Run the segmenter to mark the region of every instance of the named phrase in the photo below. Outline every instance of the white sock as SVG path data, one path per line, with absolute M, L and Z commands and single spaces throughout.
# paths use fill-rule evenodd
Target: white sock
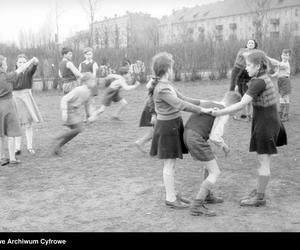
M 26 135 L 27 145 L 27 149 L 32 149 L 33 147 L 33 128 L 31 125 L 30 127 L 26 127 L 25 133 Z
M 21 149 L 21 145 L 22 137 L 21 136 L 19 137 L 15 137 L 15 147 L 16 151 Z
M 5 141 L 4 137 L 0 137 L 0 159 L 4 158 L 5 154 L 4 156 Z
M 176 199 L 175 183 L 174 178 L 174 170 L 173 166 L 167 165 L 165 165 L 163 171 L 163 176 L 164 184 L 166 192 L 166 200 L 170 202 L 174 202 Z
M 15 145 L 15 138 L 13 137 L 8 137 L 8 148 L 10 161 L 14 161 L 16 160 L 15 155 L 15 150 L 16 152 Z

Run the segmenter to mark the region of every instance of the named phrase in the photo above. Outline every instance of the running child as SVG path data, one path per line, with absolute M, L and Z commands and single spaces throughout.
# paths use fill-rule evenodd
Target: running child
M 216 118 L 208 114 L 192 114 L 187 121 L 184 130 L 184 142 L 194 160 L 203 162 L 204 166 L 204 178 L 199 191 L 198 191 L 197 195 L 190 208 L 191 215 L 196 216 L 202 215 L 211 216 L 216 216 L 215 212 L 206 208 L 204 204 L 207 203 L 211 204 L 222 203 L 223 199 L 213 196 L 212 190 L 221 172 L 218 165 L 214 154 L 208 142 L 209 141 L 222 148 L 226 156 L 229 152 L 229 148 L 222 137 L 224 133 L 224 128 L 229 119 L 229 115 L 223 116 Z M 202 107 L 209 108 L 215 108 L 222 109 L 238 102 L 241 100 L 241 95 L 233 90 L 229 92 L 225 93 L 223 100 L 221 102 L 209 101 L 200 101 Z
M 167 207 L 175 209 L 183 209 L 188 208 L 190 201 L 182 197 L 175 189 L 175 171 L 176 159 L 178 158 L 182 159 L 184 154 L 189 153 L 183 142 L 183 123 L 180 111 L 190 112 L 199 114 L 209 110 L 203 108 L 199 106 L 200 102 L 199 100 L 186 97 L 176 90 L 172 84 L 171 80 L 173 76 L 173 58 L 171 54 L 164 52 L 153 56 L 152 69 L 155 75 L 155 79 L 150 90 L 150 95 L 153 95 L 153 99 L 157 116 L 157 121 L 154 129 L 154 133 L 151 146 L 150 155 L 155 156 L 163 160 L 164 165 L 163 170 L 163 178 L 166 194 L 166 198 L 165 203 Z
M 128 67 L 121 67 L 118 73 L 120 74 L 112 74 L 107 76 L 105 80 L 105 85 L 107 88 L 105 89 L 102 101 L 102 105 L 96 112 L 96 117 L 90 117 L 88 120 L 93 121 L 98 118 L 97 117 L 98 115 L 102 113 L 110 106 L 112 102 L 119 103 L 120 105 L 113 116 L 112 117 L 113 120 L 116 120 L 121 121 L 120 117 L 119 119 L 120 114 L 128 103 L 125 99 L 121 97 L 119 93 L 121 89 L 128 90 L 132 90 L 137 88 L 140 84 L 137 80 L 134 85 L 129 86 L 126 81 L 126 78 L 128 78 L 128 74 L 129 70 Z
M 92 116 L 93 108 L 92 110 L 91 100 L 93 96 L 97 95 L 97 88 L 96 84 L 95 79 L 92 73 L 88 72 L 89 73 L 84 73 L 80 80 L 82 85 L 75 88 L 67 94 L 62 98 L 60 107 L 62 112 L 62 120 L 65 126 L 67 126 L 71 130 L 61 134 L 55 138 L 53 151 L 51 152 L 55 155 L 61 156 L 61 147 L 67 143 L 83 131 L 83 120 L 80 111 L 80 107 L 84 106 L 86 112 L 89 117 Z
M 65 94 L 69 93 L 69 92 L 80 84 L 78 80 L 76 79 L 82 77 L 82 75 L 79 71 L 74 65 L 72 61 L 73 53 L 72 49 L 71 49 L 67 47 L 63 47 L 61 53 L 63 57 L 63 58 L 59 65 L 59 75 L 61 79 L 63 92 Z
M 241 199 L 240 204 L 242 206 L 262 206 L 266 204 L 266 189 L 269 181 L 270 175 L 271 156 L 277 153 L 277 147 L 282 146 L 287 144 L 287 138 L 284 126 L 283 125 L 280 120 L 277 108 L 277 100 L 275 88 L 271 80 L 267 74 L 268 68 L 268 59 L 266 55 L 263 51 L 257 51 L 250 54 L 246 57 L 246 69 L 250 77 L 252 77 L 247 91 L 240 102 L 224 109 L 211 112 L 215 116 L 225 115 L 233 113 L 245 107 L 247 104 L 252 102 L 253 110 L 253 116 L 251 132 L 250 148 L 250 152 L 256 152 L 259 161 L 258 174 L 258 179 L 257 188 L 252 191 L 248 196 Z
M 15 72 L 6 73 L 7 69 L 7 65 L 6 58 L 0 54 L 0 150 L 1 166 L 9 164 L 13 165 L 21 163 L 16 159 L 15 152 L 15 137 L 21 136 L 21 130 L 15 106 L 12 95 L 13 85 L 17 78 L 19 74 L 23 72 L 32 64 L 37 63 L 37 58 L 33 58 L 16 69 Z M 8 136 L 8 145 L 9 159 L 4 157 L 4 138 Z
M 38 64 L 38 60 L 37 60 L 28 67 L 24 72 L 19 74 L 16 80 L 13 84 L 13 98 L 16 105 L 17 113 L 18 117 L 21 127 L 25 127 L 25 133 L 27 145 L 27 150 L 31 155 L 35 154 L 35 151 L 33 147 L 33 123 L 39 123 L 43 121 L 41 114 L 35 101 L 32 94 L 33 76 L 37 69 Z M 18 68 L 24 64 L 28 61 L 27 56 L 23 54 L 21 54 L 17 57 L 16 68 Z M 21 146 L 22 136 L 15 138 L 16 151 L 16 155 L 21 155 Z
M 268 58 L 272 64 L 276 66 L 276 70 L 274 74 L 272 75 L 273 77 L 277 76 L 278 78 L 278 91 L 280 95 L 279 104 L 280 102 L 279 112 L 281 121 L 285 122 L 289 120 L 289 114 L 290 98 L 291 90 L 290 71 L 291 73 L 289 60 L 291 55 L 291 50 L 289 49 L 283 49 L 281 57 L 282 61 L 281 62 L 277 60 L 272 58 Z

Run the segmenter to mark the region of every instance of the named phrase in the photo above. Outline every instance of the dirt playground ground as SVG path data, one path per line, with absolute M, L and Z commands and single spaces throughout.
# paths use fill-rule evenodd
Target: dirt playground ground
M 117 106 L 112 106 L 97 122 L 86 127 L 84 132 L 63 148 L 63 158 L 49 156 L 52 138 L 63 129 L 60 118 L 59 103 L 61 95 L 55 92 L 34 93 L 45 122 L 35 126 L 35 137 L 34 142 L 37 152 L 36 156 L 31 156 L 26 152 L 24 140 L 22 154 L 19 158 L 23 163 L 15 167 L 0 167 L 0 232 L 164 232 L 243 232 L 272 231 L 289 232 L 300 231 L 300 111 L 300 77 L 293 80 L 293 92 L 291 98 L 291 119 L 285 125 L 288 135 L 288 146 L 279 149 L 279 154 L 273 158 L 271 169 L 271 178 L 267 192 L 267 206 L 260 208 L 240 208 L 238 200 L 256 186 L 257 163 L 256 154 L 248 152 L 250 132 L 250 123 L 230 120 L 225 133 L 225 139 L 231 147 L 231 154 L 226 159 L 220 150 L 215 148 L 222 173 L 214 191 L 218 195 L 224 197 L 225 203 L 218 205 L 208 205 L 216 211 L 218 216 L 211 218 L 190 216 L 187 210 L 179 211 L 166 208 L 164 204 L 165 194 L 162 179 L 162 162 L 138 151 L 131 144 L 147 132 L 147 128 L 138 128 L 139 119 L 146 97 L 146 90 L 143 85 L 136 90 L 121 93 L 130 104 L 122 115 L 123 121 L 110 121 L 110 115 Z M 202 165 L 193 161 L 188 154 L 183 160 L 178 160 L 176 170 L 176 186 L 181 193 L 191 198 L 195 196 L 202 179 Z M 199 83 L 176 83 L 177 88 L 184 94 L 195 98 L 220 100 L 228 87 L 228 82 L 209 82 L 203 81 Z M 96 103 L 100 105 L 102 89 Z M 183 112 L 184 122 L 189 115 Z

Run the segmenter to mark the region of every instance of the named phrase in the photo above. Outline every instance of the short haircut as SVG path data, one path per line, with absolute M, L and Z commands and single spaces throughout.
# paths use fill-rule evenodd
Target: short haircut
M 23 53 L 24 54 L 20 54 L 17 56 L 17 60 L 20 58 L 26 58 L 24 59 L 28 60 L 28 57 Z
M 2 67 L 3 63 L 3 61 L 7 60 L 5 59 L 7 58 L 1 55 L 0 56 L 0 67 Z
M 283 49 L 282 52 L 282 54 L 288 54 L 290 56 L 292 53 L 291 49 Z
M 118 69 L 118 74 L 121 75 L 126 75 L 129 71 L 129 67 L 127 66 L 123 66 Z
M 88 81 L 93 80 L 95 79 L 94 75 L 90 72 L 85 72 L 87 73 L 83 73 L 82 77 L 80 79 L 81 84 L 86 84 Z
M 93 49 L 90 47 L 86 47 L 83 51 L 84 55 L 85 54 L 89 52 L 93 52 Z
M 62 56 L 63 56 L 68 53 L 70 52 L 74 52 L 73 51 L 71 48 L 67 47 L 63 47 L 61 52 Z
M 224 96 L 225 98 L 226 99 L 230 101 L 230 103 L 234 104 L 240 102 L 242 98 L 241 94 L 235 91 L 230 91 L 226 92 Z

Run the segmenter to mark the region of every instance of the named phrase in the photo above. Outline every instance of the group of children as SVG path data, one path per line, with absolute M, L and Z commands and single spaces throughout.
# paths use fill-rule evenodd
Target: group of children
M 285 122 L 289 121 L 289 106 L 290 101 L 289 96 L 291 93 L 291 85 L 290 76 L 291 70 L 289 61 L 291 54 L 291 49 L 283 49 L 281 56 L 281 61 L 268 57 L 267 58 L 271 68 L 271 66 L 275 67 L 275 73 L 270 76 L 278 78 L 277 85 L 278 92 L 280 96 L 279 101 L 279 112 L 281 121 Z M 253 51 L 257 50 L 258 44 L 256 40 L 250 39 L 246 44 L 245 48 L 240 49 L 237 55 L 235 63 L 231 74 L 230 91 L 237 90 L 243 96 L 246 92 L 248 88 L 248 84 L 251 79 L 246 69 L 246 56 Z M 245 120 L 249 121 L 252 119 L 251 112 L 251 105 L 247 105 L 244 110 L 244 113 L 239 116 L 234 116 L 234 119 L 239 120 Z
M 30 154 L 35 154 L 33 147 L 33 128 L 32 126 L 33 122 L 39 122 L 43 121 L 38 108 L 32 95 L 31 88 L 32 90 L 32 79 L 38 64 L 38 59 L 34 57 L 30 60 L 23 54 L 22 54 L 17 57 L 15 71 L 7 73 L 7 65 L 6 58 L 0 54 L 0 72 L 1 76 L 0 85 L 0 103 L 1 101 L 0 110 L 0 150 L 1 166 L 10 164 L 12 166 L 20 163 L 16 156 L 21 154 L 21 145 L 22 127 L 25 127 L 25 132 L 27 143 L 27 149 Z M 8 137 L 8 148 L 9 158 L 5 157 L 4 153 L 5 143 L 5 137 Z
M 71 61 L 73 54 L 71 48 L 62 48 L 62 54 L 63 58 L 59 68 L 60 75 L 62 79 L 64 94 L 65 94 L 61 100 L 61 104 L 62 118 L 64 125 L 71 129 L 70 131 L 62 133 L 55 137 L 52 153 L 60 156 L 62 151 L 62 146 L 71 140 L 76 136 L 83 131 L 83 123 L 86 122 L 90 123 L 96 121 L 101 114 L 110 106 L 112 102 L 119 103 L 119 106 L 116 111 L 112 116 L 112 120 L 116 120 L 120 121 L 120 114 L 128 103 L 125 99 L 120 96 L 120 89 L 129 90 L 137 88 L 140 84 L 137 80 L 134 85 L 128 85 L 127 81 L 129 81 L 129 67 L 127 66 L 120 67 L 117 74 L 110 74 L 105 79 L 105 86 L 106 88 L 103 94 L 101 107 L 97 110 L 94 97 L 98 95 L 98 88 L 96 78 L 98 67 L 97 63 L 93 61 L 93 53 L 91 48 L 86 48 L 84 51 L 85 60 L 79 66 L 78 70 Z M 85 106 L 86 116 L 86 121 L 82 117 L 80 111 L 81 106 Z
M 287 144 L 287 135 L 277 109 L 277 93 L 273 83 L 268 75 L 270 62 L 277 62 L 270 58 L 262 51 L 256 49 L 254 40 L 250 50 L 243 54 L 245 62 L 245 68 L 236 69 L 232 72 L 239 77 L 241 70 L 246 70 L 249 80 L 248 87 L 242 95 L 236 91 L 231 90 L 225 94 L 221 102 L 194 99 L 182 95 L 172 84 L 173 68 L 174 61 L 172 55 L 167 53 L 160 53 L 153 57 L 152 68 L 155 77 L 148 84 L 149 96 L 142 114 L 140 126 L 154 126 L 155 129 L 134 143 L 141 151 L 143 145 L 152 139 L 150 154 L 163 160 L 163 179 L 166 195 L 165 205 L 174 209 L 182 209 L 189 208 L 191 215 L 197 216 L 201 215 L 216 216 L 215 212 L 207 208 L 205 204 L 223 203 L 223 199 L 214 195 L 212 191 L 221 173 L 211 147 L 209 141 L 221 147 L 226 156 L 229 152 L 229 148 L 223 139 L 224 127 L 228 119 L 228 115 L 235 113 L 252 103 L 253 112 L 250 145 L 249 151 L 257 153 L 259 163 L 257 187 L 239 201 L 241 206 L 262 206 L 266 204 L 266 190 L 270 176 L 271 155 L 277 154 L 277 148 Z M 175 167 L 177 158 L 182 159 L 184 154 L 189 152 L 194 160 L 202 162 L 204 166 L 204 177 L 199 190 L 193 202 L 183 196 L 175 189 Z M 192 113 L 184 126 L 182 120 L 180 110 Z
M 223 203 L 223 199 L 214 195 L 212 191 L 219 177 L 221 172 L 211 147 L 210 142 L 220 147 L 227 157 L 230 151 L 223 138 L 224 128 L 229 119 L 229 115 L 237 112 L 252 103 L 253 110 L 250 145 L 249 152 L 256 152 L 259 162 L 257 187 L 247 196 L 240 201 L 240 206 L 261 206 L 266 204 L 266 190 L 270 175 L 271 155 L 277 154 L 277 147 L 287 145 L 287 137 L 281 119 L 286 117 L 288 98 L 290 91 L 288 55 L 289 51 L 284 50 L 281 62 L 268 57 L 263 51 L 257 50 L 257 43 L 252 40 L 247 43 L 247 48 L 240 51 L 232 77 L 230 91 L 226 92 L 221 101 L 202 100 L 186 97 L 177 90 L 172 83 L 174 61 L 172 55 L 165 52 L 156 54 L 152 60 L 152 70 L 154 77 L 147 83 L 148 97 L 140 121 L 140 126 L 150 127 L 149 132 L 134 143 L 139 150 L 146 152 L 143 148 L 146 142 L 151 141 L 150 155 L 163 160 L 163 181 L 166 193 L 165 206 L 175 209 L 184 209 L 189 208 L 191 215 L 197 216 L 201 215 L 216 216 L 215 212 L 207 208 L 205 204 Z M 92 50 L 88 48 L 84 50 L 85 60 L 77 69 L 72 62 L 72 50 L 68 48 L 62 48 L 63 58 L 59 67 L 59 74 L 62 79 L 64 95 L 61 100 L 60 108 L 62 113 L 62 121 L 70 130 L 55 137 L 52 154 L 61 155 L 62 146 L 82 132 L 84 120 L 80 112 L 80 107 L 84 106 L 86 111 L 86 123 L 95 122 L 113 101 L 121 104 L 111 119 L 120 120 L 119 115 L 128 102 L 120 96 L 120 89 L 131 90 L 139 87 L 139 81 L 132 85 L 127 83 L 129 69 L 126 65 L 119 69 L 118 74 L 112 74 L 105 78 L 105 89 L 103 94 L 101 108 L 96 108 L 94 96 L 98 95 L 98 88 L 96 80 L 97 63 L 92 60 Z M 30 81 L 29 76 L 33 75 L 38 61 L 36 58 L 20 63 L 15 72 L 7 73 L 6 57 L 0 56 L 0 117 L 1 159 L 3 155 L 3 137 L 8 136 L 10 158 L 9 163 L 17 162 L 15 158 L 15 138 L 21 135 L 17 113 L 13 101 L 12 87 L 19 75 L 28 72 L 25 82 Z M 183 155 L 189 152 L 194 160 L 203 164 L 204 174 L 199 190 L 193 201 L 186 198 L 175 189 L 175 171 L 176 159 L 182 159 Z M 273 83 L 268 75 L 270 62 L 277 66 L 280 85 L 281 102 L 280 117 L 277 108 L 277 94 Z M 31 121 L 42 121 L 30 91 L 25 90 L 23 95 L 18 93 L 14 95 L 25 102 L 31 102 L 36 117 L 31 116 Z M 240 91 L 234 91 L 243 72 L 248 74 L 247 89 L 239 87 Z M 192 113 L 184 126 L 180 111 Z M 30 85 L 23 87 L 30 90 Z

